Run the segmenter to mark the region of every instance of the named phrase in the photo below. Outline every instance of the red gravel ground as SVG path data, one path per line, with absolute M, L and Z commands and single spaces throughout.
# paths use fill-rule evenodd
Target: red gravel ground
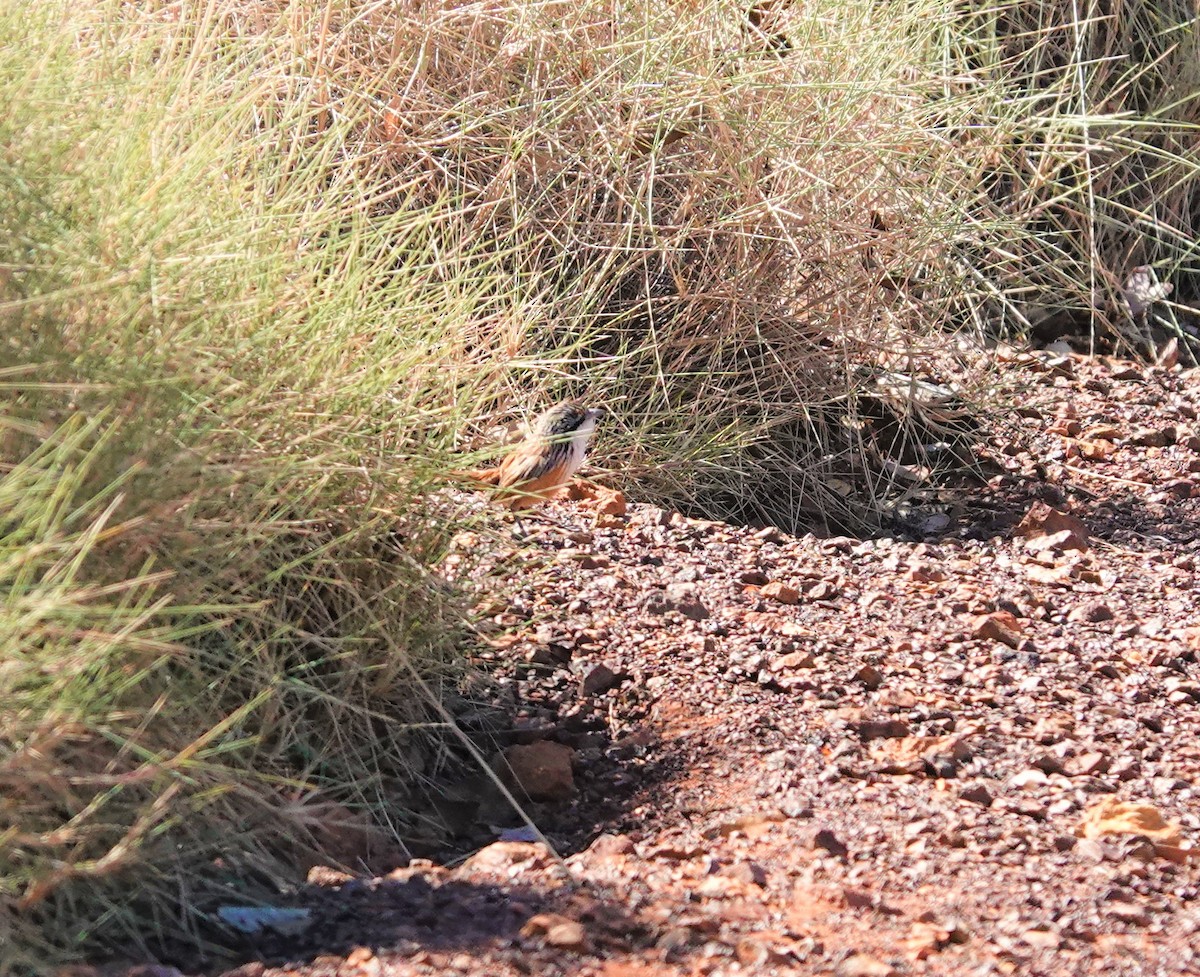
M 1171 975 L 1200 972 L 1200 617 L 1196 610 L 1200 514 L 1200 372 L 1039 353 L 1015 355 L 1005 374 L 1020 391 L 1021 414 L 980 433 L 977 450 L 986 484 L 924 500 L 899 533 L 871 539 L 792 537 L 774 529 L 736 528 L 634 504 L 622 515 L 614 498 L 555 503 L 505 545 L 465 536 L 459 546 L 486 559 L 471 579 L 497 624 L 474 712 L 460 710 L 464 726 L 503 724 L 491 750 L 508 748 L 510 782 L 540 799 L 525 806 L 554 849 L 533 839 L 479 775 L 448 787 L 466 859 L 420 860 L 376 878 L 317 869 L 291 904 L 311 909 L 312 924 L 299 936 L 260 935 L 233 976 L 555 975 L 637 977 L 692 974 Z M 450 557 L 447 577 L 469 564 Z

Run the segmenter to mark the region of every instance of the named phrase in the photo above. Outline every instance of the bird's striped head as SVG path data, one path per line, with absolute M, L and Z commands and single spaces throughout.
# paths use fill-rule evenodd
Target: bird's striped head
M 534 430 L 535 436 L 549 440 L 558 440 L 566 438 L 576 433 L 590 433 L 596 422 L 605 412 L 599 408 L 585 408 L 576 402 L 567 401 L 558 404 L 546 411 L 538 420 Z

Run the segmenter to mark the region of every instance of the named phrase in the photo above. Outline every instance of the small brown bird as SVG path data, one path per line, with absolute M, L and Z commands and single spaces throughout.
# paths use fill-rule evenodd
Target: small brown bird
M 527 508 L 547 498 L 572 478 L 583 462 L 588 442 L 598 419 L 605 413 L 601 408 L 586 409 L 574 402 L 562 402 L 540 415 L 530 435 L 495 467 L 457 473 L 498 488 L 501 503 L 512 510 Z

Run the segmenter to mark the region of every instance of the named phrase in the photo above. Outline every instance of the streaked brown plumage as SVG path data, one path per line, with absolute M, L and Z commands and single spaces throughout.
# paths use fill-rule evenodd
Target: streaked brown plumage
M 584 460 L 588 441 L 598 419 L 604 412 L 600 409 L 586 409 L 574 402 L 564 402 L 554 406 L 540 416 L 529 436 L 511 452 L 496 467 L 457 473 L 479 482 L 497 487 L 500 503 L 513 510 L 526 508 L 546 499 L 572 478 Z

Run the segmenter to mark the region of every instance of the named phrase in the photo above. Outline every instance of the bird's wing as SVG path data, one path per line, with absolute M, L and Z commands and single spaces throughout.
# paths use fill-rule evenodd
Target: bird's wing
M 497 485 L 502 488 L 507 488 L 537 479 L 547 473 L 554 455 L 539 445 L 532 446 L 524 445 L 515 450 L 503 460 L 499 468 Z

